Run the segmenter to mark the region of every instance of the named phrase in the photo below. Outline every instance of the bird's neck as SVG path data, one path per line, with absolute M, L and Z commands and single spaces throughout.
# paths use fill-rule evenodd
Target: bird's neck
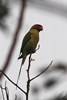
M 37 37 L 39 40 L 39 31 L 36 29 L 31 29 L 30 32 L 32 33 L 32 37 L 36 39 Z

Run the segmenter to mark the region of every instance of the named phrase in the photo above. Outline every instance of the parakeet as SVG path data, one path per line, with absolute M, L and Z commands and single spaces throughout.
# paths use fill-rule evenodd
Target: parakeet
M 22 60 L 19 72 L 17 80 L 17 86 L 18 84 L 18 83 L 21 71 L 22 67 L 23 63 L 24 64 L 26 57 L 30 54 L 31 54 L 35 53 L 37 45 L 39 41 L 39 32 L 43 30 L 43 26 L 39 24 L 34 24 L 36 25 L 33 25 L 23 39 L 20 51 L 20 55 L 19 55 L 18 59 L 22 59 Z
M 25 36 L 23 39 L 20 51 L 20 55 L 19 55 L 18 59 L 22 59 L 22 65 L 23 65 L 27 56 L 28 55 L 32 53 L 35 53 L 35 50 L 37 46 L 39 39 L 39 32 L 43 30 L 43 26 L 38 24 L 36 24 L 32 26 L 29 31 Z

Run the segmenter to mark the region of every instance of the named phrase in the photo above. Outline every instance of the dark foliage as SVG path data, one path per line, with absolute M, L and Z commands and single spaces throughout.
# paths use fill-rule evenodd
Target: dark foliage
M 7 28 L 5 22 L 5 20 L 9 13 L 8 3 L 7 0 L 4 2 L 2 1 L 4 0 L 0 0 L 0 28 L 5 29 Z
M 39 90 L 39 88 L 36 84 L 36 86 L 32 87 L 32 93 L 34 94 L 38 94 Z
M 48 89 L 56 85 L 56 84 L 58 80 L 53 78 L 49 79 L 45 82 L 47 83 L 44 83 L 44 87 L 48 88 Z
M 61 94 L 59 95 L 53 99 L 49 99 L 52 100 L 67 100 L 67 95 L 63 95 L 63 97 Z

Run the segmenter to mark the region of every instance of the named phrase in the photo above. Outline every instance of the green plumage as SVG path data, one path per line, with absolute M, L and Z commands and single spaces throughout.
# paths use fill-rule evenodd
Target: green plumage
M 23 58 L 22 63 L 24 64 L 26 58 L 28 54 L 36 52 L 35 51 L 36 47 L 39 40 L 39 32 L 35 29 L 31 29 L 25 36 L 23 40 L 20 52 L 20 55 L 18 59 L 19 59 Z
M 36 24 L 32 26 L 30 30 L 25 36 L 23 39 L 20 51 L 20 55 L 19 55 L 18 59 L 22 59 L 22 63 L 21 64 L 19 73 L 17 81 L 17 85 L 19 80 L 19 79 L 22 67 L 22 66 L 24 63 L 27 56 L 28 55 L 32 53 L 35 53 L 35 50 L 39 40 L 39 32 L 43 30 L 43 27 L 41 25 L 37 24 Z
M 35 52 L 36 47 L 39 40 L 39 33 L 42 29 L 43 30 L 42 26 L 37 24 L 33 26 L 32 27 L 29 32 L 25 35 L 24 39 L 23 39 L 20 51 L 20 55 L 18 59 L 21 59 L 22 57 L 22 63 L 23 65 L 27 56 L 28 55 Z

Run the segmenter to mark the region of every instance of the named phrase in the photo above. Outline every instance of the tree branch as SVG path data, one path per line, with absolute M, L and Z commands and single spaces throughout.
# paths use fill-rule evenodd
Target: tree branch
M 14 50 L 17 42 L 18 37 L 22 24 L 22 23 L 24 12 L 26 1 L 27 0 L 21 0 L 21 8 L 18 21 L 16 31 L 15 29 L 15 33 L 12 44 L 7 57 L 5 62 L 2 68 L 2 71 L 5 72 L 7 70 L 12 57 L 13 53 Z M 3 75 L 4 74 L 0 73 L 0 79 L 2 79 Z
M 5 87 L 6 99 L 9 100 L 9 92 L 7 86 L 6 85 L 6 81 L 5 83 Z
M 30 79 L 30 81 L 34 80 L 35 79 L 41 75 L 46 71 L 47 71 L 47 70 L 51 65 L 53 62 L 52 60 L 51 62 L 46 69 L 41 72 L 41 73 Z
M 5 74 L 1 69 L 0 71 L 8 80 L 20 90 L 25 94 L 27 93 L 22 89 L 15 83 Z
M 30 54 L 29 58 L 29 62 L 27 70 L 27 78 L 28 76 L 27 84 L 27 89 L 26 96 L 26 100 L 30 99 L 29 98 L 29 94 L 30 86 L 30 72 L 31 60 L 32 62 L 31 58 L 32 54 Z
M 1 89 L 3 100 L 5 100 L 4 94 L 3 91 L 4 87 L 3 89 L 2 84 L 0 87 Z

